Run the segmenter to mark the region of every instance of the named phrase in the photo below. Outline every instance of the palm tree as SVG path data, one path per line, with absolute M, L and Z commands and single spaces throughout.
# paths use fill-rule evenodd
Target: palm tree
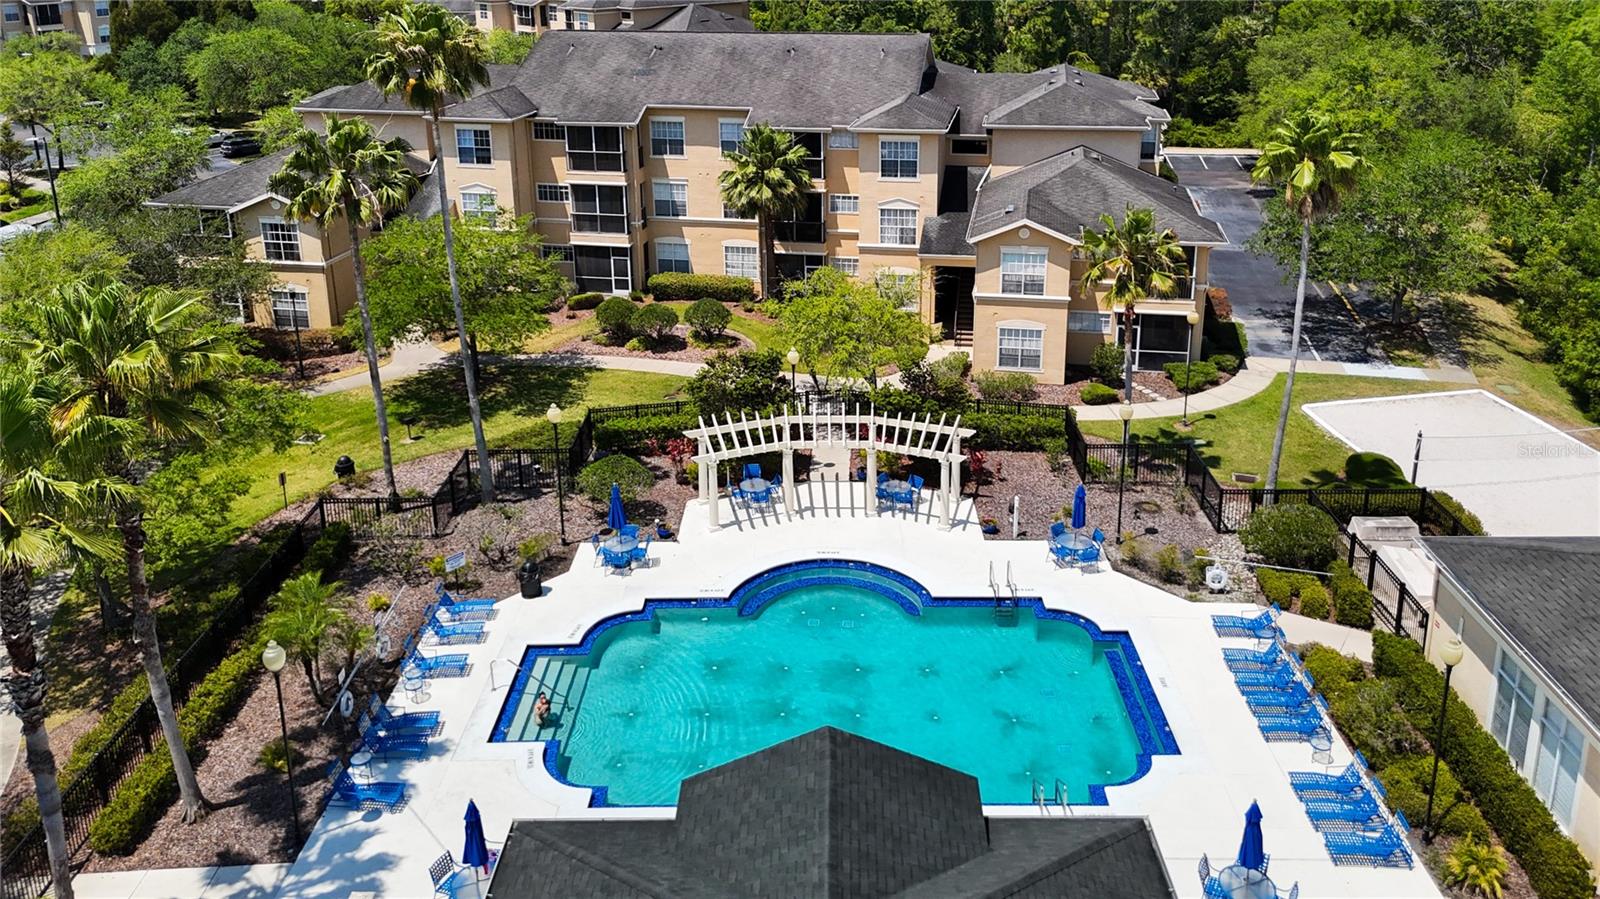
M 340 119 L 333 115 L 326 120 L 326 137 L 308 129 L 297 132 L 292 141 L 292 149 L 281 170 L 268 179 L 271 190 L 288 198 L 287 213 L 295 219 L 314 222 L 325 231 L 342 218 L 352 246 L 355 286 L 390 504 L 398 508 L 399 497 L 393 469 L 388 422 L 366 288 L 366 272 L 361 250 L 362 231 L 382 221 L 387 211 L 402 207 L 418 182 L 404 162 L 409 146 L 403 139 L 379 140 L 370 125 L 362 119 Z
M 11 672 L 6 682 L 21 727 L 27 768 L 31 774 L 43 826 L 55 897 L 72 898 L 71 870 L 56 765 L 45 726 L 46 676 L 38 661 L 29 588 L 35 571 L 68 559 L 70 552 L 106 556 L 115 554 L 116 541 L 78 525 L 86 513 L 118 492 L 116 485 L 99 479 L 73 479 L 73 470 L 62 463 L 73 456 L 76 437 L 56 433 L 49 422 L 52 400 L 31 364 L 13 365 L 0 376 L 0 633 L 10 660 Z
M 325 701 L 320 663 L 324 647 L 349 617 L 333 601 L 340 587 L 338 583 L 323 584 L 319 572 L 308 572 L 284 583 L 272 600 L 271 611 L 263 622 L 263 634 L 277 642 L 300 662 L 313 697 L 321 704 Z
M 1266 481 L 1268 503 L 1273 502 L 1285 437 L 1300 346 L 1312 227 L 1313 221 L 1336 210 L 1343 196 L 1354 190 L 1360 173 L 1370 165 L 1354 151 L 1360 135 L 1340 131 L 1325 114 L 1307 111 L 1284 121 L 1266 144 L 1251 173 L 1253 182 L 1268 181 L 1282 184 L 1284 203 L 1301 224 L 1300 261 L 1291 338 L 1291 353 Z
M 1131 403 L 1133 395 L 1133 337 L 1136 318 L 1135 307 L 1138 300 L 1173 294 L 1178 282 L 1174 274 L 1186 265 L 1185 254 L 1172 229 L 1155 229 L 1153 210 L 1128 207 L 1120 228 L 1110 214 L 1100 214 L 1102 231 L 1086 229 L 1082 237 L 1092 264 L 1083 276 L 1084 292 L 1092 294 L 1104 282 L 1110 282 L 1099 300 L 1107 306 L 1123 305 L 1124 383 L 1125 399 Z
M 805 209 L 806 195 L 812 191 L 812 178 L 806 167 L 806 149 L 794 141 L 791 135 L 765 124 L 758 124 L 746 130 L 737 148 L 723 154 L 732 166 L 720 174 L 718 179 L 724 202 L 742 217 L 756 219 L 759 245 L 758 279 L 763 295 L 771 296 L 773 288 L 774 220 Z
M 216 419 L 205 406 L 221 394 L 224 376 L 237 370 L 242 361 L 235 347 L 212 328 L 201 296 L 154 287 L 140 292 L 102 275 L 63 287 L 39 310 L 37 330 L 27 344 L 40 369 L 60 377 L 63 387 L 51 413 L 56 429 L 93 434 L 97 468 L 106 476 L 135 486 L 161 451 L 180 445 L 191 449 L 203 446 L 216 434 Z M 173 763 L 186 824 L 204 815 L 205 803 L 180 732 L 161 655 L 146 569 L 142 502 L 136 488 L 115 500 L 113 509 L 127 571 L 134 643 L 140 650 L 150 693 Z
M 458 336 L 464 345 L 467 337 L 444 168 L 441 120 L 447 102 L 470 94 L 474 88 L 489 84 L 479 32 L 442 7 L 428 3 L 411 3 L 384 18 L 375 30 L 380 49 L 367 60 L 366 74 L 386 96 L 399 93 L 408 105 L 429 112 L 436 159 L 434 175 L 440 203 L 448 276 Z M 476 447 L 481 498 L 485 505 L 493 500 L 493 477 L 483 428 L 476 374 L 462 351 L 463 371 Z

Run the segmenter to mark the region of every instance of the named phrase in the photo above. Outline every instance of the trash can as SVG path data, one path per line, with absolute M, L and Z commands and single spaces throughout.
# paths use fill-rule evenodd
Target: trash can
M 349 477 L 355 474 L 356 468 L 354 461 L 349 455 L 341 455 L 336 461 L 334 467 L 334 472 L 336 476 L 342 478 Z
M 522 598 L 532 598 L 542 595 L 542 581 L 540 565 L 537 561 L 530 559 L 522 563 L 518 571 L 518 578 L 520 591 Z

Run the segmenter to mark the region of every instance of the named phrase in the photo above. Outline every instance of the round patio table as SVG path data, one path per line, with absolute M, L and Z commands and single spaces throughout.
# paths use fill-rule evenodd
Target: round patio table
M 769 490 L 772 486 L 765 478 L 746 478 L 739 483 L 739 487 L 746 495 Z
M 908 481 L 896 479 L 892 479 L 882 483 L 881 487 L 889 493 L 901 493 L 909 491 L 911 487 Z
M 1069 530 L 1053 538 L 1052 542 L 1069 550 L 1075 555 L 1082 550 L 1094 545 L 1091 538 L 1080 533 Z
M 413 702 L 419 702 L 427 700 L 430 694 L 426 691 L 426 678 L 418 667 L 411 665 L 406 668 L 402 674 L 402 685 Z
M 1264 872 L 1239 865 L 1234 865 L 1222 869 L 1217 873 L 1216 878 L 1231 899 L 1277 899 L 1277 889 L 1274 883 Z
M 1333 758 L 1331 753 L 1332 745 L 1332 736 L 1325 728 L 1312 733 L 1308 738 L 1308 742 L 1313 751 L 1312 756 L 1313 761 L 1319 764 L 1328 765 L 1333 764 Z
M 370 764 L 372 760 L 372 754 L 369 750 L 363 749 L 352 754 L 349 761 L 349 769 L 353 771 L 357 767 L 363 768 L 363 775 L 368 782 L 372 782 L 372 776 L 370 768 Z
M 639 545 L 637 537 L 628 536 L 619 533 L 604 541 L 601 545 L 609 551 L 619 553 L 629 553 Z

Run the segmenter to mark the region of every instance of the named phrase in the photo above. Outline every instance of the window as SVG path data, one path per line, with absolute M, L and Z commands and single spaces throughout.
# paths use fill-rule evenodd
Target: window
M 686 273 L 691 272 L 691 268 L 688 244 L 680 242 L 661 240 L 655 243 L 656 267 L 657 272 L 679 272 Z
M 581 232 L 627 234 L 626 199 L 624 186 L 618 185 L 569 185 L 572 207 L 572 230 Z
M 654 214 L 659 217 L 683 217 L 687 215 L 687 183 L 683 181 L 658 181 L 652 181 L 653 205 Z
M 905 246 L 915 246 L 917 242 L 916 233 L 916 222 L 917 210 L 913 208 L 890 208 L 879 208 L 880 222 L 879 227 L 881 243 L 885 244 Z
M 682 157 L 685 153 L 685 127 L 682 119 L 657 119 L 650 119 L 651 155 L 658 157 Z
M 723 218 L 734 220 L 749 220 L 747 217 L 742 215 L 734 208 L 724 204 L 723 207 Z
M 286 222 L 279 218 L 269 218 L 263 217 L 259 221 L 265 254 L 268 261 L 285 261 L 296 262 L 301 260 L 299 233 L 297 226 Z
M 1577 726 L 1570 720 L 1547 697 L 1541 719 L 1541 734 L 1533 780 L 1533 787 L 1559 823 L 1565 828 L 1571 824 L 1577 778 L 1583 758 L 1584 740 Z
M 478 189 L 479 190 L 463 190 L 461 194 L 461 214 L 466 218 L 493 223 L 497 216 L 497 195 L 494 191 Z
M 834 194 L 830 196 L 829 207 L 831 213 L 838 214 L 857 214 L 859 210 L 859 195 Z
M 109 44 L 110 40 L 110 25 L 99 25 L 97 28 L 97 42 L 102 45 Z
M 917 140 L 880 139 L 880 177 L 890 179 L 914 179 L 918 177 L 919 144 Z
M 998 368 L 1033 371 L 1042 370 L 1042 356 L 1043 330 L 1039 328 L 1027 327 L 999 327 L 998 332 Z
M 1001 263 L 1000 293 L 1007 294 L 1042 296 L 1045 292 L 1046 250 L 1031 248 L 1009 249 L 1003 248 L 1000 255 Z
M 719 140 L 721 152 L 726 153 L 736 152 L 742 140 L 744 131 L 744 121 L 739 119 L 719 119 Z
M 492 153 L 490 133 L 488 128 L 456 126 L 456 138 L 459 163 L 465 165 L 488 165 L 492 163 Z
M 235 293 L 230 297 L 225 295 L 221 296 L 218 301 L 225 320 L 235 323 L 247 323 L 245 300 L 244 295 Z
M 1514 766 L 1520 771 L 1524 766 L 1528 738 L 1533 711 L 1535 690 L 1531 677 L 1507 654 L 1502 651 L 1497 667 L 1497 687 L 1491 722 L 1491 732 L 1499 744 L 1506 749 Z
M 575 259 L 574 248 L 570 245 L 547 244 L 541 246 L 541 257 L 549 259 L 554 259 L 560 262 L 572 263 Z
M 551 140 L 566 141 L 565 129 L 561 126 L 552 122 L 535 121 L 533 125 L 533 139 L 538 140 Z
M 568 169 L 574 171 L 608 171 L 619 172 L 624 170 L 624 158 L 621 128 L 600 126 L 567 126 L 565 130 Z
M 952 139 L 951 152 L 958 155 L 987 155 L 989 151 L 989 142 L 985 139 L 968 139 L 957 138 Z
M 98 18 L 107 18 L 110 14 L 110 9 L 108 0 L 96 0 L 94 7 L 94 16 Z
M 795 143 L 806 149 L 806 166 L 809 174 L 815 179 L 823 177 L 824 169 L 824 135 L 817 132 L 788 132 Z
M 197 226 L 195 234 L 205 236 L 232 236 L 232 218 L 227 212 L 219 210 L 197 209 Z
M 593 30 L 593 25 L 591 19 L 590 13 L 586 11 L 576 11 L 568 10 L 566 13 L 567 28 L 570 30 Z
M 489 18 L 489 8 L 487 3 L 479 3 L 476 8 L 478 18 L 486 20 Z
M 775 253 L 774 258 L 774 269 L 779 279 L 783 281 L 797 280 L 805 278 L 817 270 L 826 266 L 826 257 L 821 254 L 801 254 Z
M 615 294 L 627 294 L 631 288 L 631 265 L 630 250 L 624 247 L 575 246 L 574 251 L 574 264 L 575 282 L 581 292 L 601 292 Z
M 1068 328 L 1074 332 L 1097 333 L 1103 334 L 1111 332 L 1112 314 L 1108 312 L 1080 312 L 1074 311 L 1069 313 Z
M 753 280 L 758 279 L 758 249 L 754 246 L 724 245 L 724 275 L 747 278 Z
M 825 226 L 823 218 L 823 193 L 811 193 L 806 195 L 804 207 L 791 217 L 774 221 L 774 234 L 777 240 L 786 242 L 807 243 L 822 243 L 825 239 Z
M 1159 145 L 1159 131 L 1158 126 L 1152 124 L 1144 133 L 1141 139 L 1141 159 L 1152 160 L 1156 158 Z
M 270 291 L 274 327 L 278 329 L 306 329 L 310 328 L 308 296 L 304 291 L 297 288 L 279 288 Z
M 829 264 L 834 268 L 849 275 L 854 276 L 859 273 L 859 261 L 858 257 L 833 257 L 829 260 Z
M 625 10 L 620 12 L 620 21 L 632 23 L 632 12 Z
M 895 302 L 897 309 L 916 311 L 921 305 L 920 290 L 920 282 L 916 273 L 911 271 L 881 268 L 874 272 L 873 281 L 880 296 Z
M 547 26 L 552 27 L 556 26 L 560 21 L 560 11 L 553 2 L 545 6 L 546 20 Z
M 857 149 L 859 144 L 857 134 L 849 131 L 837 130 L 830 132 L 827 144 L 828 148 L 849 149 Z
M 566 185 L 555 183 L 541 183 L 536 185 L 536 199 L 540 202 L 565 203 L 570 199 L 570 194 Z
M 526 5 L 513 4 L 512 8 L 515 16 L 515 22 L 518 27 L 532 28 L 536 27 L 536 20 L 535 7 Z
M 62 22 L 61 13 L 59 4 L 52 3 L 38 5 L 32 7 L 35 27 L 43 27 L 61 26 Z
M 3 12 L 3 22 L 17 22 L 21 20 L 20 7 L 14 3 L 7 3 L 0 7 Z

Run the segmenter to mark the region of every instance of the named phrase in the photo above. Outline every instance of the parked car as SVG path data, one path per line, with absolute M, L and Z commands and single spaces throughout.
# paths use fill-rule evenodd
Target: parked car
M 258 154 L 261 150 L 260 136 L 257 132 L 241 131 L 236 131 L 223 138 L 219 145 L 220 152 L 224 157 L 231 158 L 242 156 Z

